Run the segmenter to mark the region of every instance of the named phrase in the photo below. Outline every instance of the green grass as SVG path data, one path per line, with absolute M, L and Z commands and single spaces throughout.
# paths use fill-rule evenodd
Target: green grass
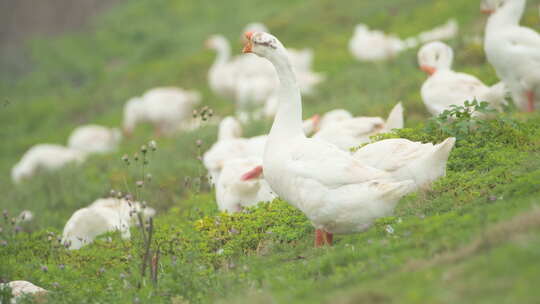
M 195 140 L 203 139 L 202 152 L 216 139 L 216 127 L 208 126 L 198 131 L 160 139 L 148 168 L 154 179 L 145 191 L 145 200 L 158 210 L 156 238 L 164 244 L 158 288 L 154 289 L 148 280 L 138 289 L 141 247 L 135 228 L 133 242 L 122 241 L 113 233 L 111 242 L 103 240 L 72 253 L 47 240 L 48 232 L 60 233 L 71 213 L 115 189 L 125 191 L 124 177 L 132 184 L 136 168 L 126 168 L 120 159 L 125 152 L 131 154 L 153 137 L 148 125 L 138 128 L 134 137 L 124 142 L 117 153 L 93 157 L 82 166 L 42 174 L 16 187 L 10 182 L 9 171 L 25 150 L 37 143 L 64 143 L 71 130 L 82 123 L 97 123 L 112 126 L 120 126 L 123 102 L 155 86 L 173 85 L 202 91 L 204 104 L 212 107 L 221 116 L 233 113 L 233 104 L 210 93 L 205 77 L 214 55 L 201 46 L 208 35 L 221 32 L 236 44 L 242 27 L 249 22 L 262 20 L 287 47 L 315 49 L 315 70 L 325 73 L 328 78 L 315 95 L 304 99 L 304 117 L 340 106 L 360 115 L 385 115 L 397 101 L 404 101 L 407 129 L 392 135 L 418 140 L 441 140 L 441 133 L 427 132 L 421 124 L 428 117 L 418 93 L 425 76 L 417 69 L 415 50 L 408 51 L 389 62 L 375 64 L 355 62 L 346 47 L 355 24 L 360 22 L 406 37 L 457 17 L 461 35 L 450 43 L 456 50 L 455 69 L 476 75 L 490 85 L 497 81 L 494 71 L 486 62 L 481 48 L 465 39 L 482 33 L 484 24 L 477 1 L 459 0 L 327 1 L 198 1 L 142 0 L 125 2 L 96 18 L 88 31 L 51 38 L 33 39 L 20 51 L 28 55 L 29 73 L 19 74 L 10 65 L 0 68 L 0 97 L 10 103 L 1 107 L 0 206 L 12 215 L 29 208 L 37 215 L 34 221 L 23 227 L 26 232 L 11 236 L 8 223 L 0 235 L 9 245 L 0 248 L 0 279 L 11 280 L 25 279 L 52 291 L 50 303 L 132 303 L 136 297 L 143 303 L 197 303 L 202 302 L 293 303 L 529 303 L 537 300 L 540 274 L 539 251 L 540 215 L 536 206 L 540 192 L 540 116 L 513 114 L 507 118 L 518 121 L 515 127 L 494 120 L 484 132 L 474 132 L 460 140 L 450 159 L 447 177 L 437 182 L 429 192 L 409 195 L 401 201 L 394 217 L 384 218 L 364 233 L 336 237 L 334 248 L 312 249 L 312 229 L 301 213 L 279 201 L 237 216 L 218 214 L 212 194 L 206 187 L 198 194 L 193 185 L 184 186 L 185 177 L 198 178 L 204 174 Z M 537 1 L 529 1 L 524 23 L 540 31 Z M 267 132 L 271 122 L 260 122 L 247 127 L 248 136 Z

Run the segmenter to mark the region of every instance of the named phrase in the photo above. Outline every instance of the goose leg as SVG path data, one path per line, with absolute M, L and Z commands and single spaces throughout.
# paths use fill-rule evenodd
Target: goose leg
M 534 101 L 535 95 L 534 97 L 534 92 L 532 89 L 531 91 L 527 91 L 526 93 L 528 101 L 528 109 L 527 107 L 528 112 L 534 112 L 535 108 Z
M 333 234 L 328 232 L 324 232 L 325 240 L 326 245 L 331 246 L 332 246 L 333 242 Z
M 331 246 L 333 242 L 333 234 L 325 231 L 321 229 L 316 229 L 315 232 L 315 247 L 319 248 L 326 245 Z
M 324 245 L 324 241 L 325 233 L 324 231 L 320 229 L 316 229 L 315 232 L 315 244 L 314 244 L 316 248 L 322 247 Z

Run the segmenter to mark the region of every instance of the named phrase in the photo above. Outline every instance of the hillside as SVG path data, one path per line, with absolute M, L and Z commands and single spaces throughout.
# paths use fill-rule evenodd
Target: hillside
M 76 210 L 113 190 L 126 192 L 125 180 L 132 184 L 140 170 L 137 165 L 126 167 L 120 157 L 132 154 L 154 137 L 150 126 L 141 126 L 115 153 L 93 157 L 80 167 L 73 166 L 54 173 L 44 173 L 16 186 L 10 182 L 10 168 L 29 147 L 37 143 L 64 143 L 73 128 L 86 123 L 121 126 L 123 102 L 155 86 L 177 86 L 201 91 L 204 105 L 212 108 L 219 117 L 233 114 L 233 103 L 213 94 L 207 86 L 207 73 L 215 54 L 202 46 L 209 35 L 222 32 L 235 45 L 245 24 L 261 20 L 287 47 L 315 49 L 315 69 L 328 77 L 314 95 L 303 99 L 305 117 L 335 108 L 345 108 L 358 115 L 385 116 L 398 100 L 404 103 L 406 130 L 390 135 L 425 141 L 440 141 L 446 133 L 424 126 L 429 116 L 420 98 L 420 86 L 426 78 L 416 64 L 416 48 L 390 61 L 375 64 L 356 62 L 346 48 L 355 24 L 364 23 L 404 38 L 456 18 L 460 26 L 460 35 L 450 43 L 456 52 L 454 69 L 475 75 L 490 85 L 498 81 L 475 37 L 482 34 L 486 18 L 480 14 L 478 1 L 458 0 L 329 1 L 203 1 L 141 0 L 125 1 L 93 19 L 89 30 L 52 37 L 34 38 L 21 48 L 26 72 L 20 74 L 0 66 L 0 132 L 2 157 L 0 161 L 0 207 L 13 216 L 25 209 L 33 210 L 37 218 L 22 227 L 25 232 L 14 234 L 8 218 L 0 220 L 0 238 L 8 243 L 0 248 L 0 280 L 27 280 L 52 291 L 50 303 L 283 303 L 533 303 L 539 298 L 535 286 L 540 283 L 540 212 L 537 206 L 540 195 L 540 115 L 508 112 L 479 130 L 463 133 L 449 161 L 448 176 L 437 182 L 430 191 L 408 195 L 401 201 L 394 217 L 383 218 L 367 232 L 337 237 L 333 248 L 312 249 L 312 228 L 303 215 L 280 200 L 237 216 L 218 214 L 210 187 L 198 184 L 205 172 L 198 158 L 216 139 L 216 127 L 208 125 L 194 132 L 156 139 L 158 146 L 147 168 L 153 177 L 143 196 L 159 212 L 155 220 L 156 239 L 163 244 L 158 285 L 155 289 L 147 277 L 141 284 L 139 265 L 143 249 L 137 229 L 132 229 L 134 242 L 122 241 L 116 234 L 78 251 L 68 252 L 47 237 L 61 232 L 66 220 Z M 522 23 L 540 32 L 539 0 L 530 0 Z M 272 121 L 263 121 L 247 125 L 247 136 L 267 133 Z

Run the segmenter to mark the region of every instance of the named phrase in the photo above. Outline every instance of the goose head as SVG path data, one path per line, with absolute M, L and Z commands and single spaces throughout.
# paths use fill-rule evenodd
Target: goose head
M 247 40 L 242 53 L 253 53 L 261 57 L 264 57 L 270 60 L 274 58 L 278 52 L 286 50 L 281 43 L 277 38 L 270 34 L 263 32 L 246 32 L 245 36 Z
M 490 15 L 494 13 L 499 9 L 503 7 L 512 0 L 482 0 L 481 3 L 480 9 L 483 14 Z
M 242 135 L 242 128 L 238 120 L 233 117 L 229 116 L 227 116 L 220 122 L 219 127 L 218 136 L 218 140 L 230 139 L 235 138 L 240 138 Z
M 217 50 L 219 51 L 220 50 L 227 49 L 229 46 L 227 39 L 224 36 L 220 35 L 211 35 L 205 42 L 205 47 L 209 49 Z
M 419 50 L 418 55 L 418 62 L 421 69 L 429 75 L 433 75 L 435 73 L 439 70 L 446 70 L 450 69 L 452 64 L 453 58 L 453 50 L 449 46 L 444 43 L 439 41 L 435 41 L 425 45 Z
M 246 25 L 243 30 L 242 33 L 252 32 L 269 32 L 268 28 L 262 23 L 258 22 L 254 22 Z M 243 44 L 247 43 L 247 36 L 246 38 L 245 34 L 242 34 L 240 40 L 242 43 Z
M 303 129 L 306 136 L 310 136 L 319 131 L 320 127 L 320 123 L 321 119 L 319 114 L 316 114 L 311 117 L 303 121 Z

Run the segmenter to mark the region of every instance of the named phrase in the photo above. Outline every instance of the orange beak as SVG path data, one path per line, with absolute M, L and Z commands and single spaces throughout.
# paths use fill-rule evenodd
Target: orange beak
M 247 41 L 242 51 L 244 53 L 251 53 L 252 51 L 252 47 L 251 38 L 254 33 L 250 31 L 245 33 L 245 38 L 246 36 Z
M 488 15 L 490 15 L 494 13 L 494 10 L 490 9 L 481 9 L 481 13 Z
M 421 67 L 419 68 L 427 74 L 431 76 L 432 75 L 436 72 L 436 69 L 433 67 L 425 65 L 421 65 L 423 66 L 419 66 Z
M 241 180 L 244 181 L 245 181 L 257 178 L 263 173 L 263 167 L 261 166 L 257 166 L 254 168 L 242 175 Z
M 321 118 L 319 114 L 316 114 L 314 115 L 310 118 L 313 122 L 315 132 L 316 131 L 320 130 L 319 129 L 320 120 Z

